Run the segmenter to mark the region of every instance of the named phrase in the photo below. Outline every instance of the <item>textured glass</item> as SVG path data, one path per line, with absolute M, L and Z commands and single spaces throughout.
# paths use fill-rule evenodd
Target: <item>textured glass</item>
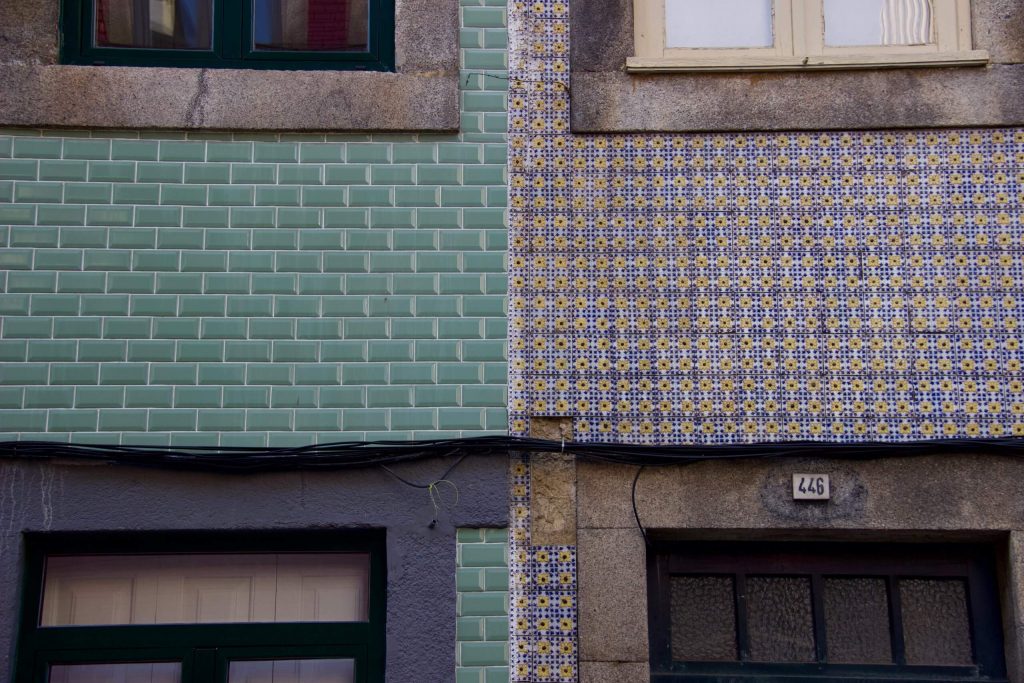
M 253 47 L 258 50 L 337 51 L 366 50 L 368 41 L 368 0 L 253 0 Z
M 40 626 L 132 624 L 363 621 L 368 620 L 369 555 L 357 553 L 305 553 L 239 554 L 58 556 L 47 558 Z
M 355 679 L 355 661 L 350 659 L 306 659 L 296 660 L 232 661 L 229 666 L 228 683 L 353 683 Z
M 761 662 L 809 662 L 815 659 L 810 579 L 802 577 L 748 577 L 746 582 L 748 623 L 751 660 Z
M 212 0 L 97 0 L 95 4 L 94 37 L 96 47 L 148 48 L 194 50 L 210 50 L 212 41 Z
M 972 646 L 969 627 L 966 587 L 963 580 L 917 579 L 907 579 L 899 581 L 906 657 L 907 665 L 966 665 L 972 663 Z
M 665 0 L 665 45 L 669 48 L 719 48 L 770 47 L 774 44 L 772 0 L 717 0 L 710 2 L 703 0 Z
M 677 661 L 733 661 L 737 660 L 734 591 L 734 581 L 733 577 L 709 576 L 677 576 L 671 578 L 671 622 L 672 658 Z
M 825 40 L 826 46 L 881 46 L 920 45 L 930 43 L 932 32 L 932 9 L 930 0 L 824 0 Z
M 178 683 L 181 679 L 181 664 L 176 662 L 147 662 L 139 663 L 62 664 L 50 666 L 49 683 Z
M 892 664 L 888 595 L 885 579 L 853 578 L 831 578 L 824 581 L 824 605 L 828 659 L 829 663 Z

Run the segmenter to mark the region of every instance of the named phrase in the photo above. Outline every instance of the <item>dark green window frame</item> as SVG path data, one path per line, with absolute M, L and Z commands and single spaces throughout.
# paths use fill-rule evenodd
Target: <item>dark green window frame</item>
M 15 669 L 17 682 L 47 683 L 50 664 L 64 663 L 180 661 L 182 668 L 182 683 L 224 683 L 230 660 L 332 658 L 355 659 L 356 683 L 383 683 L 385 659 L 386 573 L 384 533 L 338 530 L 330 533 L 280 532 L 266 533 L 154 532 L 143 535 L 136 533 L 64 533 L 26 536 L 26 564 L 24 572 L 19 642 Z M 39 627 L 46 556 L 52 555 L 99 554 L 184 553 L 193 554 L 226 552 L 253 553 L 282 552 L 362 552 L 370 554 L 369 622 L 266 623 Z
M 251 48 L 252 24 L 252 0 L 213 0 L 213 33 L 211 50 L 201 50 L 95 47 L 92 34 L 95 0 L 61 0 L 61 63 L 83 65 L 261 69 L 394 71 L 395 63 L 394 35 L 395 31 L 394 0 L 369 0 L 369 39 L 367 51 L 258 51 Z

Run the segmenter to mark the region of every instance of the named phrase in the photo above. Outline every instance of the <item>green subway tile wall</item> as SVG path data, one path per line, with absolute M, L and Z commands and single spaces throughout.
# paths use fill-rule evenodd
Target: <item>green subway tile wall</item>
M 458 566 L 456 576 L 457 600 L 457 650 L 456 683 L 509 683 L 509 606 L 508 529 L 458 529 L 457 534 L 457 552 Z
M 215 445 L 302 445 L 324 441 L 451 437 L 506 432 L 506 139 L 507 39 L 504 1 L 462 0 L 462 123 L 459 135 L 321 135 L 0 130 L 0 437 L 133 444 Z

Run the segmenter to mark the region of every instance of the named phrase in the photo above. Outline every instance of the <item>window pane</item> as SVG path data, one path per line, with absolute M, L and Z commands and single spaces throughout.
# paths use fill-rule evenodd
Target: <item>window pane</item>
M 212 0 L 95 0 L 96 13 L 94 26 L 95 46 L 100 47 L 154 48 L 164 49 L 211 50 L 212 10 Z
M 733 577 L 709 576 L 677 576 L 671 578 L 671 626 L 672 658 L 677 661 L 733 661 L 737 660 L 734 594 L 734 581 Z
M 229 666 L 228 683 L 353 683 L 355 679 L 355 662 L 351 659 L 307 659 L 297 660 L 232 661 Z
M 176 662 L 152 662 L 150 663 L 119 663 L 54 665 L 50 667 L 49 683 L 179 683 L 181 676 L 181 665 Z
M 751 660 L 761 662 L 814 662 L 815 655 L 810 580 L 804 577 L 749 577 L 746 582 L 747 592 L 747 609 Z
M 972 663 L 972 652 L 965 583 L 960 580 L 907 579 L 899 582 L 906 656 L 907 663 L 913 665 L 966 665 Z
M 932 9 L 930 0 L 824 0 L 825 44 L 829 46 L 874 46 L 919 45 L 931 43 L 932 30 Z
M 665 0 L 666 48 L 722 48 L 745 47 L 770 47 L 774 44 L 773 31 L 773 0 L 716 0 L 712 3 L 705 0 Z
M 368 620 L 369 555 L 354 553 L 316 554 L 290 554 L 54 556 L 47 559 L 41 620 L 41 626 L 136 624 L 272 622 L 339 622 Z
M 829 578 L 824 581 L 824 603 L 828 659 L 829 663 L 892 664 L 888 599 L 885 579 L 859 578 Z
M 253 40 L 254 50 L 341 51 L 366 50 L 368 43 L 368 0 L 253 0 L 254 32 Z

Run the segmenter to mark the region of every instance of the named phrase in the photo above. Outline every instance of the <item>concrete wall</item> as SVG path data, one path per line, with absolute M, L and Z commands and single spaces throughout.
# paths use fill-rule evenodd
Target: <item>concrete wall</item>
M 180 473 L 124 467 L 6 461 L 0 464 L 0 576 L 0 666 L 0 680 L 10 681 L 23 566 L 23 533 L 123 531 L 161 532 L 174 530 L 235 531 L 253 535 L 262 530 L 334 530 L 343 535 L 347 527 L 385 529 L 387 561 L 387 632 L 386 681 L 454 681 L 456 630 L 456 527 L 502 527 L 507 525 L 507 463 L 505 458 L 467 458 L 446 477 L 458 487 L 458 503 L 448 495 L 435 527 L 429 527 L 435 513 L 426 489 L 411 489 L 380 468 L 333 472 L 322 471 L 232 476 L 198 473 Z M 392 467 L 399 476 L 424 485 L 439 478 L 452 464 L 442 459 Z
M 482 0 L 461 5 L 461 132 L 456 135 L 311 134 L 48 130 L 0 130 L 0 430 L 2 437 L 133 443 L 303 445 L 320 441 L 494 434 L 505 432 L 506 36 L 504 4 Z M 327 72 L 287 74 L 289 79 L 325 79 Z M 252 123 L 274 128 L 257 109 L 249 112 Z M 16 2 L 0 12 L 28 12 Z
M 633 55 L 633 0 L 573 0 L 572 29 L 571 125 L 575 132 L 684 132 L 701 131 L 830 130 L 908 127 L 1021 125 L 1024 121 L 1024 6 L 1015 0 L 971 0 L 973 48 L 989 51 L 988 67 L 970 67 L 807 72 L 797 73 L 768 72 L 735 74 L 629 74 L 624 71 L 626 58 Z
M 1013 681 L 1024 680 L 1024 605 L 1019 584 L 1024 562 L 1019 549 L 1024 517 L 1019 501 L 1024 497 L 1024 464 L 1013 458 L 965 455 L 883 459 L 859 462 L 806 458 L 763 461 L 706 462 L 682 467 L 650 467 L 642 472 L 636 488 L 636 512 L 648 533 L 674 538 L 698 540 L 798 540 L 875 541 L 909 544 L 915 541 L 991 543 L 999 556 L 1004 635 L 1008 667 Z M 644 541 L 634 516 L 631 493 L 636 467 L 583 463 L 578 466 L 578 534 L 580 625 L 580 680 L 584 683 L 645 683 L 649 681 L 646 558 Z M 831 500 L 825 503 L 796 502 L 792 498 L 792 473 L 829 473 L 833 490 Z

